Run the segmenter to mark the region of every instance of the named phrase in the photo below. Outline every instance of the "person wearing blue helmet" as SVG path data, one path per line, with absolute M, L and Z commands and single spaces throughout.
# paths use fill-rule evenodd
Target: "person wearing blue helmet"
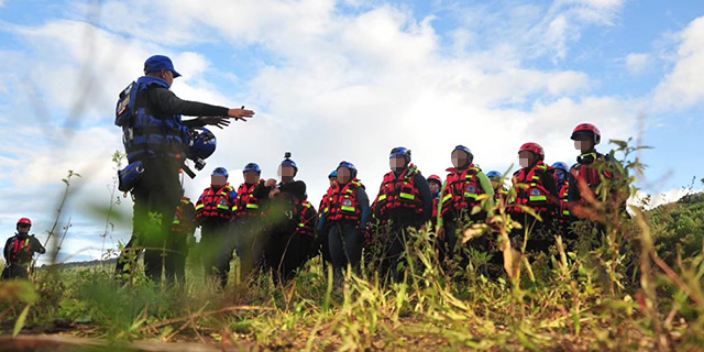
M 256 262 L 260 262 L 261 250 L 255 247 L 255 240 L 258 236 L 259 230 L 261 226 L 261 213 L 260 208 L 261 200 L 254 196 L 254 192 L 257 187 L 263 186 L 265 181 L 261 177 L 261 169 L 259 165 L 255 163 L 247 163 L 243 169 L 243 176 L 244 182 L 239 186 L 232 211 L 232 216 L 231 237 L 235 243 L 237 254 L 240 260 L 240 282 L 243 283 L 247 281 L 254 268 Z
M 366 227 L 371 214 L 368 197 L 364 186 L 357 177 L 358 170 L 351 162 L 342 161 L 337 168 L 337 183 L 332 186 L 332 191 L 328 193 L 321 206 L 318 227 L 319 232 L 327 231 L 326 236 L 336 278 L 341 279 L 342 270 L 349 266 L 353 269 L 358 269 L 361 262 L 364 240 L 363 232 Z
M 332 264 L 332 259 L 329 248 L 329 242 L 327 237 L 328 229 L 323 221 L 322 228 L 320 225 L 316 230 L 316 237 L 320 243 L 321 252 L 324 263 L 328 263 Z M 322 198 L 319 204 L 318 208 L 320 211 L 319 217 L 322 216 L 322 212 L 325 207 L 325 203 L 329 198 L 332 192 L 334 187 L 337 183 L 338 170 L 337 168 L 328 175 L 329 186 L 325 194 Z
M 487 178 L 491 181 L 494 192 L 494 198 L 495 202 L 505 202 L 508 194 L 508 190 L 503 182 L 503 176 L 501 172 L 493 170 L 486 173 Z
M 438 231 L 438 240 L 441 248 L 440 255 L 441 260 L 453 258 L 457 243 L 465 229 L 475 223 L 485 221 L 487 215 L 493 207 L 494 190 L 490 181 L 478 166 L 473 163 L 474 156 L 470 149 L 463 145 L 458 145 L 451 151 L 451 160 L 453 167 L 447 169 L 448 175 L 444 186 L 441 192 L 441 197 L 438 207 L 437 227 Z M 487 251 L 487 243 L 486 236 L 470 240 L 469 244 L 474 250 Z M 470 258 L 465 250 L 457 250 L 462 258 L 461 267 L 465 266 Z M 475 214 L 473 212 L 474 207 L 478 207 L 482 210 Z M 479 199 L 483 194 L 489 197 L 483 201 Z
M 189 155 L 189 147 L 192 141 L 192 128 L 214 125 L 221 128 L 229 124 L 229 118 L 244 120 L 253 116 L 254 111 L 228 108 L 179 99 L 170 89 L 174 78 L 181 76 L 175 69 L 171 59 L 162 55 L 153 55 L 144 62 L 144 75 L 127 86 L 119 95 L 116 111 L 115 124 L 123 130 L 122 138 L 129 165 L 133 170 L 138 163 L 141 177 L 123 191 L 130 191 L 134 200 L 132 237 L 121 254 L 115 269 L 116 277 L 127 278 L 135 266 L 134 262 L 142 248 L 146 248 L 144 261 L 146 276 L 158 282 L 164 273 L 169 282 L 173 279 L 172 269 L 163 270 L 163 251 L 171 251 L 167 244 L 173 218 L 181 197 L 180 192 L 179 169 L 187 170 L 184 163 Z M 155 214 L 164 219 L 159 226 L 150 225 L 150 214 Z M 183 121 L 181 115 L 199 117 L 192 120 Z M 196 159 L 198 166 L 202 168 L 202 161 Z
M 229 172 L 223 167 L 216 167 L 211 174 L 211 186 L 205 189 L 195 205 L 197 225 L 201 227 L 201 252 L 206 272 L 210 277 L 219 279 L 219 284 L 224 288 L 227 283 L 227 279 L 230 269 L 233 247 L 228 235 L 230 222 L 232 218 L 232 211 L 238 194 L 228 182 Z
M 391 275 L 394 281 L 399 282 L 404 280 L 405 270 L 401 261 L 406 248 L 409 228 L 419 229 L 431 219 L 433 201 L 428 182 L 415 165 L 411 163 L 411 151 L 404 147 L 396 147 L 391 150 L 389 157 L 391 171 L 384 176 L 379 192 L 374 203 L 374 217 L 378 223 L 388 230 L 384 233 L 374 234 L 376 250 L 380 260 L 382 275 Z
M 256 241 L 263 246 L 265 269 L 271 270 L 275 283 L 283 283 L 293 278 L 297 269 L 302 266 L 309 257 L 313 241 L 317 214 L 314 207 L 307 200 L 306 185 L 303 181 L 295 180 L 298 170 L 297 164 L 291 159 L 291 153 L 286 152 L 284 159 L 279 166 L 278 173 L 282 180 L 269 179 L 262 185 L 255 189 L 253 195 L 262 201 L 264 225 L 265 230 Z

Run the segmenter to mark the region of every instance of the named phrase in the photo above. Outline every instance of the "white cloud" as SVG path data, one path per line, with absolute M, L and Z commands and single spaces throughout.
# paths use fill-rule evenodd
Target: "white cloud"
M 675 202 L 687 195 L 698 192 L 697 190 L 693 190 L 682 188 L 675 188 L 664 192 L 660 192 L 652 194 L 644 191 L 637 191 L 636 195 L 627 200 L 629 205 L 638 206 L 642 207 L 647 210 L 655 208 L 661 205 Z
M 651 61 L 651 57 L 650 54 L 636 53 L 632 53 L 627 55 L 625 59 L 625 64 L 628 71 L 633 75 L 639 75 L 643 73 L 648 67 Z
M 704 17 L 699 17 L 690 23 L 686 29 L 679 35 L 681 42 L 677 50 L 676 60 L 674 68 L 658 86 L 655 90 L 654 95 L 654 103 L 656 108 L 663 109 L 667 108 L 684 109 L 695 105 L 701 102 L 704 97 L 704 80 L 700 79 L 704 76 Z

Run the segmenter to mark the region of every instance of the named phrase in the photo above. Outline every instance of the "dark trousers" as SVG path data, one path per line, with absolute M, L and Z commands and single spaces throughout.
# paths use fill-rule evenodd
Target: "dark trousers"
M 173 273 L 173 277 L 177 282 L 184 283 L 186 277 L 185 273 L 186 261 L 189 251 L 187 240 L 183 234 L 174 234 L 177 236 L 182 236 L 182 238 L 174 238 L 170 240 L 172 243 L 172 252 L 166 253 L 165 264 L 166 272 Z
M 121 253 L 114 273 L 119 274 L 131 273 L 134 268 L 135 262 L 140 252 L 144 249 L 144 263 L 146 276 L 155 281 L 160 281 L 163 273 L 168 280 L 172 280 L 174 274 L 172 269 L 164 266 L 165 258 L 168 253 L 173 251 L 168 241 L 172 224 L 180 197 L 180 184 L 178 178 L 178 166 L 175 162 L 166 160 L 162 158 L 151 158 L 144 161 L 145 170 L 140 181 L 131 192 L 134 200 L 133 211 L 133 229 L 132 236 L 125 248 Z
M 314 241 L 313 237 L 302 235 L 288 226 L 271 231 L 268 236 L 265 243 L 264 252 L 265 263 L 268 269 L 272 270 L 274 281 L 276 283 L 284 283 L 294 278 L 296 270 L 304 265 L 310 257 L 310 249 Z
M 486 219 L 486 213 L 481 212 L 470 217 L 467 217 L 465 221 L 458 220 L 457 216 L 449 216 L 443 221 L 445 229 L 445 239 L 442 240 L 438 239 L 439 248 L 438 255 L 439 262 L 443 263 L 447 260 L 452 260 L 455 256 L 459 256 L 460 264 L 460 268 L 465 268 L 469 263 L 470 255 L 469 257 L 468 248 L 484 252 L 488 250 L 488 243 L 486 235 L 478 238 L 474 238 L 467 243 L 468 247 L 462 246 L 461 241 L 464 235 L 464 230 L 470 227 L 473 223 L 482 222 Z M 460 247 L 457 246 L 460 241 Z
M 3 271 L 1 276 L 2 280 L 21 279 L 26 279 L 30 276 L 27 269 L 24 265 L 18 264 L 7 264 Z
M 337 275 L 349 264 L 354 269 L 358 269 L 361 261 L 364 238 L 362 231 L 356 222 L 347 221 L 341 222 L 334 222 L 328 225 L 328 246 L 334 270 Z
M 555 220 L 552 213 L 544 212 L 538 213 L 543 221 L 539 221 L 529 214 L 518 212 L 510 213 L 511 218 L 522 225 L 522 229 L 514 229 L 510 235 L 511 241 L 514 248 L 521 251 L 525 237 L 526 229 L 528 232 L 528 236 L 526 244 L 526 252 L 539 253 L 548 253 L 550 248 L 555 242 L 554 236 L 556 231 Z
M 230 270 L 230 263 L 233 257 L 234 243 L 230 235 L 230 224 L 229 220 L 212 219 L 202 224 L 201 231 L 201 253 L 206 273 L 209 277 L 218 279 L 221 287 L 226 287 L 228 277 Z
M 261 231 L 262 222 L 259 218 L 255 217 L 237 219 L 230 228 L 231 236 L 234 242 L 236 251 L 240 261 L 240 282 L 244 282 L 249 279 L 257 267 L 261 266 L 263 254 L 263 247 L 258 235 Z

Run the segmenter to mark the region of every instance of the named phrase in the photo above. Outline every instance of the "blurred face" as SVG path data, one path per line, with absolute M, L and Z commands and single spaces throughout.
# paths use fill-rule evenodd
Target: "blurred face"
M 521 167 L 526 168 L 533 164 L 535 160 L 535 156 L 532 152 L 528 151 L 522 151 L 518 153 L 519 159 L 519 163 Z
M 468 165 L 468 156 L 466 152 L 460 150 L 456 150 L 452 152 L 451 157 L 452 163 L 455 168 L 462 168 Z
M 27 234 L 29 231 L 31 227 L 30 225 L 22 224 L 21 223 L 18 227 L 18 232 L 22 234 Z
M 295 170 L 293 167 L 289 166 L 280 166 L 278 171 L 279 175 L 281 178 L 282 182 L 287 183 L 285 182 L 289 182 L 294 179 L 293 178 L 295 174 Z
M 214 186 L 219 186 L 217 187 L 224 186 L 227 182 L 227 177 L 225 176 L 211 176 L 211 185 Z
M 405 158 L 403 157 L 392 157 L 394 158 L 390 158 L 390 167 L 392 171 L 397 172 L 404 169 L 406 166 Z
M 332 186 L 336 183 L 337 179 L 336 177 L 330 177 L 329 180 L 329 185 Z
M 436 193 L 440 191 L 440 185 L 436 182 L 433 181 L 429 183 L 429 185 L 431 193 Z
M 556 177 L 559 181 L 559 182 L 563 182 L 565 178 L 566 175 L 564 171 L 560 169 L 556 169 L 554 172 L 554 173 Z
M 246 184 L 250 184 L 251 185 L 257 183 L 259 180 L 260 174 L 255 171 L 248 171 L 243 173 L 244 180 Z
M 590 136 L 585 135 L 579 136 L 578 139 L 574 141 L 574 145 L 576 150 L 580 150 L 583 153 L 587 152 L 593 149 L 594 145 L 594 143 Z
M 168 70 L 162 70 L 161 72 L 161 76 L 168 84 L 170 86 L 173 84 L 174 76 L 172 71 Z
M 492 186 L 495 190 L 500 188 L 501 186 L 500 182 L 500 178 L 496 177 L 491 177 L 493 178 L 490 178 L 492 185 Z
M 346 184 L 350 181 L 352 177 L 352 173 L 350 169 L 346 167 L 342 167 L 338 168 L 338 174 L 337 179 L 338 183 L 342 185 Z

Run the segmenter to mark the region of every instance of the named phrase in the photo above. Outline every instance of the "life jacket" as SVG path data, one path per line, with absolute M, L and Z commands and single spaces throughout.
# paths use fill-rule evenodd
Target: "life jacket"
M 254 190 L 260 185 L 264 185 L 264 180 L 262 179 L 257 183 L 252 185 L 248 185 L 244 183 L 240 185 L 237 191 L 237 196 L 234 202 L 234 205 L 232 209 L 233 216 L 232 220 L 234 220 L 245 217 L 250 217 L 258 214 L 259 206 L 259 199 L 253 196 Z
M 565 181 L 559 190 L 560 202 L 560 213 L 562 217 L 566 219 L 570 217 L 571 213 L 570 213 L 568 204 L 569 200 L 568 198 L 569 192 L 569 181 Z
M 606 162 L 609 158 L 602 154 L 595 152 L 580 155 L 577 160 L 578 162 L 573 169 L 573 174 L 575 177 L 576 181 L 583 180 L 588 185 L 590 189 L 595 190 L 601 183 L 600 171 L 593 165 L 599 162 Z M 603 172 L 605 179 L 610 179 L 614 177 L 609 171 L 605 170 Z
M 432 216 L 431 221 L 435 222 L 438 215 L 438 209 L 440 198 L 439 196 L 433 198 L 433 205 Z
M 151 105 L 148 98 L 148 90 L 152 87 L 158 87 L 169 88 L 168 82 L 160 78 L 148 76 L 144 76 L 133 82 L 121 92 L 117 103 L 115 124 L 123 129 L 123 143 L 129 164 L 151 157 L 163 157 L 184 160 L 190 139 L 189 130 L 183 123 L 180 115 L 159 115 Z
M 509 191 L 505 186 L 501 186 L 499 189 L 495 189 L 494 200 L 498 203 L 499 201 L 503 201 L 505 202 L 508 196 Z
M 420 192 L 414 184 L 415 176 L 421 174 L 413 164 L 411 164 L 397 178 L 394 172 L 390 172 L 385 175 L 382 182 L 382 186 L 379 194 L 376 199 L 376 207 L 382 217 L 385 217 L 390 210 L 405 209 L 419 215 L 423 214 L 423 205 L 420 196 Z
M 514 176 L 513 181 L 514 185 L 520 184 L 524 184 L 528 186 L 527 188 L 520 188 L 516 187 L 516 199 L 509 199 L 509 204 L 517 204 L 530 207 L 539 212 L 545 212 L 552 213 L 558 205 L 554 201 L 545 187 L 542 183 L 542 175 L 552 170 L 552 168 L 540 161 L 536 165 L 529 170 L 525 168 L 519 170 Z M 511 211 L 521 213 L 524 211 L 517 207 L 511 207 Z
M 195 219 L 184 219 L 184 210 L 187 206 L 192 205 L 191 200 L 187 197 L 183 197 L 180 202 L 176 210 L 174 221 L 172 222 L 172 226 L 171 231 L 177 234 L 190 235 L 194 229 L 195 225 L 193 221 Z
M 17 264 L 26 264 L 30 262 L 33 255 L 30 243 L 30 236 L 23 240 L 16 236 L 15 236 L 10 243 L 9 246 L 11 248 L 10 253 L 10 262 Z
M 206 188 L 196 205 L 196 218 L 200 220 L 207 219 L 218 219 L 231 220 L 232 214 L 232 209 L 234 201 L 230 196 L 233 191 L 234 193 L 234 188 L 228 183 L 216 191 L 213 187 Z
M 326 203 L 326 207 L 322 210 L 328 221 L 351 221 L 360 222 L 362 217 L 361 208 L 357 196 L 357 189 L 366 187 L 355 178 L 342 187 L 336 184 L 332 187 Z
M 468 168 L 461 172 L 454 168 L 447 169 L 448 173 L 447 180 L 442 191 L 442 207 L 441 216 L 446 216 L 450 211 L 454 211 L 455 214 L 459 214 L 463 209 L 467 209 L 471 211 L 472 207 L 480 204 L 477 200 L 478 196 L 485 193 L 478 179 L 477 174 L 482 171 L 471 163 Z
M 317 217 L 316 211 L 312 204 L 306 200 L 300 203 L 301 208 L 299 212 L 298 234 L 310 237 L 314 237 L 315 231 L 315 221 Z

